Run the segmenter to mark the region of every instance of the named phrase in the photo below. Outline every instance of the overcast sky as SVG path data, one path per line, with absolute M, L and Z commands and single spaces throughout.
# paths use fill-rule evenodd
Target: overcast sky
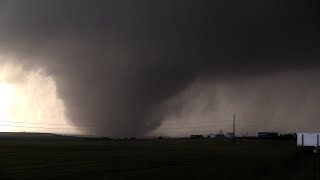
M 188 0 L 161 1 L 141 0 L 102 0 L 98 1 L 82 0 L 0 0 L 0 53 L 14 57 L 28 69 L 42 66 L 56 81 L 59 95 L 66 107 L 68 117 L 73 124 L 95 124 L 95 134 L 110 135 L 144 135 L 162 127 L 161 133 L 175 133 L 163 127 L 162 123 L 171 121 L 176 123 L 175 129 L 189 123 L 196 123 L 202 121 L 231 119 L 233 113 L 237 113 L 241 119 L 255 123 L 253 130 L 296 131 L 316 131 L 315 126 L 319 126 L 320 122 L 317 118 L 320 102 L 319 90 L 320 70 L 319 53 L 320 41 L 319 4 L 309 0 L 293 1 L 267 0 L 236 1 Z M 240 128 L 249 129 L 249 124 L 243 123 Z M 215 126 L 220 129 L 220 125 Z

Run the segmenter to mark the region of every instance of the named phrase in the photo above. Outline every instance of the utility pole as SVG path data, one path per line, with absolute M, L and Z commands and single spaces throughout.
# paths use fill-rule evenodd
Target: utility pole
M 319 134 L 317 134 L 317 140 L 316 155 L 316 179 L 319 180 Z
M 235 144 L 235 113 L 233 116 L 233 144 Z
M 301 160 L 302 168 L 302 179 L 306 179 L 304 177 L 304 134 L 302 134 L 302 162 Z

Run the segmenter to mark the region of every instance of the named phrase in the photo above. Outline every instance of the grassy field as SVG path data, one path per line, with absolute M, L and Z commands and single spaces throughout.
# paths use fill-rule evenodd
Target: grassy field
M 220 140 L 202 139 L 198 140 L 186 139 L 176 139 L 164 140 L 123 140 L 89 141 L 76 140 L 70 141 L 22 141 L 4 140 L 0 141 L 0 179 L 219 179 L 233 179 L 242 180 L 255 179 L 259 180 L 282 179 L 302 179 L 302 175 L 307 179 L 313 179 L 314 172 L 311 159 L 306 152 L 304 165 L 306 168 L 302 172 L 301 163 L 301 156 L 298 152 L 294 141 L 282 141 L 238 140 L 234 146 L 229 140 Z

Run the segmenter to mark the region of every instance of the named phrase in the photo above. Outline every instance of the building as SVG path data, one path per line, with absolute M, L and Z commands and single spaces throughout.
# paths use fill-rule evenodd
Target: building
M 306 146 L 313 147 L 319 147 L 320 145 L 320 133 L 298 133 L 297 136 L 297 146 L 308 147 Z
M 191 135 L 190 138 L 193 139 L 203 139 L 205 137 L 202 135 Z

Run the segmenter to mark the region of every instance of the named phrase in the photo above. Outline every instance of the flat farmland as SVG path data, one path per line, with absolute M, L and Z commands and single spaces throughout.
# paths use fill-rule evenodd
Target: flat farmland
M 66 141 L 60 140 L 40 140 L 0 140 L 0 179 L 220 179 L 235 179 L 239 180 L 258 179 L 315 179 L 314 156 L 310 151 L 304 153 L 296 148 L 295 141 L 283 140 L 255 140 L 241 139 L 237 140 L 234 146 L 230 140 L 196 139 L 129 140 L 112 140 L 98 141 L 70 140 Z

